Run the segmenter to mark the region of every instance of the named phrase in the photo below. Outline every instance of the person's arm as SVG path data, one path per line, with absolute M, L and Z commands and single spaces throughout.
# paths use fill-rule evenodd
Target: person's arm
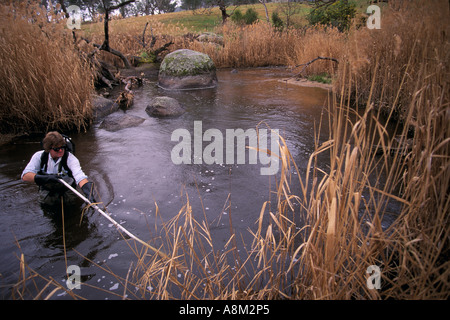
M 69 154 L 69 156 L 67 160 L 68 161 L 68 165 L 72 172 L 72 174 L 74 178 L 78 185 L 86 196 L 91 202 L 96 202 L 96 201 L 93 195 L 94 190 L 92 182 L 88 180 L 88 178 L 84 172 L 82 171 L 81 166 L 79 161 L 73 154 Z
M 22 180 L 26 182 L 35 183 L 36 181 L 36 176 L 38 173 L 40 169 L 41 160 L 42 152 L 44 151 L 39 151 L 34 154 L 25 168 L 22 173 L 21 178 Z
M 34 178 L 35 180 L 36 173 L 32 172 L 29 172 L 25 173 L 22 177 L 22 179 L 23 181 L 32 183 L 35 182 Z
M 89 182 L 89 180 L 85 178 L 81 180 L 78 184 L 81 189 L 85 184 Z
M 72 172 L 73 177 L 75 180 L 78 186 L 81 188 L 88 182 L 88 178 L 86 174 L 83 171 L 80 164 L 79 160 L 73 154 L 69 153 L 67 160 L 67 164 L 70 169 Z

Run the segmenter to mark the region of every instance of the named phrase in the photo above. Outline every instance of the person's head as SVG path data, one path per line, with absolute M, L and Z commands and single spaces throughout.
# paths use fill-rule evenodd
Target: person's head
M 43 146 L 45 151 L 50 153 L 53 159 L 54 158 L 58 158 L 63 156 L 65 150 L 66 144 L 65 140 L 61 134 L 55 131 L 51 131 L 53 132 L 48 132 L 44 139 L 43 140 Z

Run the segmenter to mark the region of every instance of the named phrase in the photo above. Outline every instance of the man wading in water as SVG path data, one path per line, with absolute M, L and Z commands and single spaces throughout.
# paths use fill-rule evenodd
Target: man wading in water
M 93 195 L 93 183 L 88 181 L 87 177 L 81 168 L 79 160 L 74 156 L 69 147 L 70 139 L 64 137 L 56 131 L 48 132 L 43 141 L 43 150 L 36 152 L 24 170 L 21 177 L 23 181 L 30 182 L 35 182 L 39 187 L 39 199 L 41 204 L 45 207 L 52 207 L 54 208 L 61 207 L 61 200 L 63 200 L 64 206 L 72 206 L 77 204 L 77 197 L 74 193 L 70 191 L 58 180 L 61 179 L 76 188 L 77 184 L 86 196 L 91 202 L 95 202 Z

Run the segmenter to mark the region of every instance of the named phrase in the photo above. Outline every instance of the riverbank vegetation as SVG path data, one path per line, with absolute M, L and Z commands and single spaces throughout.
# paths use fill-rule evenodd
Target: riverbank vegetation
M 88 127 L 92 113 L 90 101 L 90 96 L 93 91 L 93 78 L 91 68 L 79 51 L 74 48 L 73 41 L 71 34 L 65 31 L 63 23 L 49 23 L 50 14 L 36 6 L 29 7 L 24 5 L 16 8 L 12 6 L 0 5 L 0 28 L 1 32 L 0 59 L 2 67 L 0 71 L 0 133 L 21 134 L 37 131 L 45 132 L 50 129 L 68 130 L 73 129 L 82 130 Z M 60 13 L 52 19 L 63 19 Z
M 111 46 L 127 55 L 140 55 L 144 50 L 137 39 L 141 39 L 145 23 L 150 22 L 152 32 L 160 44 L 173 41 L 170 49 L 187 48 L 207 53 L 219 68 L 253 67 L 279 65 L 290 66 L 295 74 L 300 66 L 319 56 L 337 59 L 318 61 L 305 68 L 302 77 L 325 73 L 332 76 L 334 89 L 326 110 L 330 135 L 327 141 L 316 141 L 316 150 L 311 154 L 306 172 L 297 170 L 284 140 L 280 147 L 281 170 L 272 201 L 264 203 L 254 229 L 249 230 L 254 239 L 252 243 L 242 243 L 233 228 L 233 212 L 219 218 L 229 219 L 230 237 L 223 247 L 216 247 L 207 219 L 200 221 L 194 219 L 189 194 L 185 194 L 185 204 L 176 217 L 155 227 L 152 236 L 154 244 L 171 258 L 165 259 L 131 246 L 136 253 L 137 263 L 132 273 L 122 277 L 117 275 L 123 289 L 123 297 L 163 299 L 177 298 L 198 299 L 448 299 L 450 295 L 450 223 L 449 219 L 450 161 L 449 74 L 450 48 L 448 19 L 450 14 L 448 1 L 418 1 L 389 1 L 381 16 L 381 29 L 369 29 L 357 21 L 345 32 L 329 26 L 302 27 L 277 29 L 263 20 L 249 25 L 228 23 L 217 25 L 213 31 L 223 37 L 223 44 L 197 41 L 193 31 L 180 24 L 167 24 L 159 20 L 166 15 L 111 21 Z M 373 289 L 368 283 L 370 265 L 381 269 L 381 290 Z M 83 27 L 80 33 L 99 43 L 102 36 L 94 23 Z M 381 223 L 390 210 L 391 203 L 401 207 L 394 222 L 386 229 Z M 120 66 L 121 61 L 106 53 L 101 53 L 103 59 Z M 23 296 L 23 283 L 27 278 L 24 270 L 23 281 L 15 287 L 16 296 Z M 386 125 L 397 126 L 397 136 L 389 136 Z M 294 191 L 290 174 L 294 169 L 299 187 Z M 318 158 L 325 153 L 330 160 L 326 164 L 318 163 Z M 14 68 L 7 73 L 2 76 L 13 77 Z M 67 290 L 56 283 L 56 290 Z M 224 211 L 230 208 L 227 198 Z

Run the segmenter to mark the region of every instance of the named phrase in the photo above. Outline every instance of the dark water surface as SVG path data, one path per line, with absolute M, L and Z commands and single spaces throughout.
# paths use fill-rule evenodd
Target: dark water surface
M 318 125 L 327 102 L 328 91 L 318 88 L 306 88 L 285 84 L 277 80 L 289 75 L 282 69 L 266 68 L 242 70 L 235 74 L 226 69 L 218 72 L 219 85 L 216 89 L 170 92 L 157 88 L 155 78 L 136 90 L 134 106 L 126 112 L 146 119 L 141 125 L 112 132 L 101 129 L 95 124 L 88 132 L 72 135 L 76 145 L 76 153 L 84 170 L 97 185 L 102 199 L 114 219 L 144 241 L 149 241 L 155 221 L 155 201 L 165 222 L 176 215 L 185 203 L 184 193 L 188 193 L 195 218 L 201 220 L 205 213 L 211 223 L 215 245 L 223 246 L 229 235 L 228 219 L 218 219 L 227 204 L 227 196 L 231 193 L 231 206 L 224 212 L 233 216 L 233 225 L 237 233 L 248 234 L 247 228 L 254 228 L 263 203 L 271 198 L 270 191 L 274 189 L 274 177 L 260 175 L 261 164 L 172 164 L 170 151 L 177 143 L 170 140 L 173 130 L 183 128 L 193 133 L 194 121 L 201 121 L 203 131 L 214 127 L 225 134 L 226 129 L 254 129 L 261 120 L 273 129 L 279 129 L 300 169 L 304 169 L 314 148 L 314 125 Z M 65 230 L 67 263 L 64 254 L 62 227 L 58 221 L 44 214 L 37 201 L 37 186 L 20 182 L 20 175 L 33 153 L 40 149 L 39 141 L 28 138 L 2 147 L 0 153 L 0 198 L 2 205 L 0 211 L 0 272 L 1 298 L 11 299 L 11 287 L 21 279 L 19 259 L 22 253 L 28 266 L 41 275 L 55 279 L 65 286 L 66 265 L 79 265 L 83 282 L 104 290 L 92 289 L 86 286 L 74 292 L 90 299 L 117 299 L 124 291 L 114 276 L 94 264 L 98 264 L 122 277 L 126 276 L 132 262 L 136 265 L 136 257 L 117 231 L 105 218 L 95 213 L 87 213 L 80 227 L 78 217 L 66 221 Z M 150 118 L 144 110 L 152 97 L 164 95 L 178 99 L 188 112 L 178 118 L 170 119 Z M 42 287 L 45 281 L 38 278 L 28 281 L 29 293 L 35 292 L 33 281 Z M 59 290 L 51 299 L 70 298 Z M 326 123 L 321 132 L 325 140 L 328 136 Z

